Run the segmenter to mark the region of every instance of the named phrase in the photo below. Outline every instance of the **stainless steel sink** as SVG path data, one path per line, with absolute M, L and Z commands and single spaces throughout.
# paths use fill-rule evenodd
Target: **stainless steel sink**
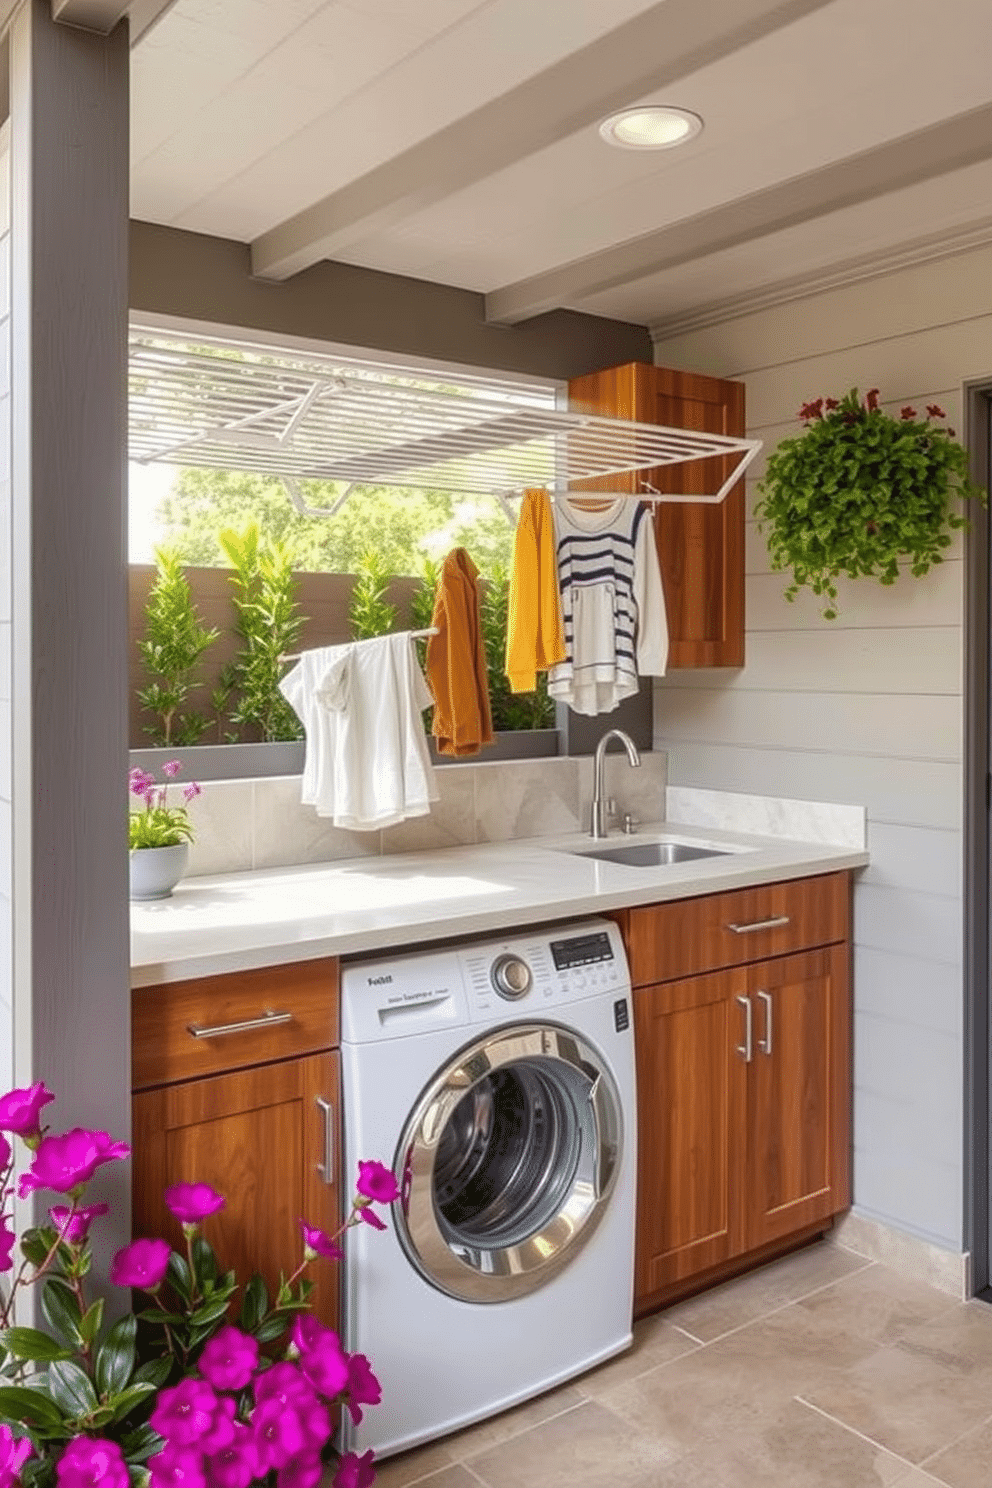
M 710 857 L 728 855 L 725 850 L 710 848 L 684 842 L 668 840 L 626 843 L 589 850 L 577 850 L 576 855 L 633 866 L 656 866 L 677 864 Z

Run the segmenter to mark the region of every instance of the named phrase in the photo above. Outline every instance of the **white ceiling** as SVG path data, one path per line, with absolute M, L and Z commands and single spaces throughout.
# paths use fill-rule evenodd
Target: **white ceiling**
M 249 242 L 256 273 L 280 279 L 326 257 L 485 292 L 491 319 L 509 322 L 561 305 L 654 325 L 677 322 L 810 275 L 850 272 L 899 251 L 937 252 L 992 236 L 992 54 L 988 0 L 731 0 L 176 0 L 132 52 L 132 217 Z M 705 119 L 702 135 L 681 150 L 647 154 L 610 149 L 595 125 L 610 108 L 647 99 L 691 108 Z

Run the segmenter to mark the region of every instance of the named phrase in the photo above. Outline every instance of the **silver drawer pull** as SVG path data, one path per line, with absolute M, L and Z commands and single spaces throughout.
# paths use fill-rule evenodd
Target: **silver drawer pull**
M 741 1055 L 746 1063 L 750 1063 L 753 1055 L 753 1010 L 750 996 L 737 995 L 735 1001 L 745 1008 L 745 1038 L 743 1044 L 735 1046 L 736 1052 Z
M 266 1010 L 263 1015 L 255 1018 L 229 1024 L 208 1026 L 187 1025 L 187 1030 L 191 1036 L 197 1039 L 213 1038 L 281 1025 L 292 1021 L 292 1012 Z
M 736 934 L 745 934 L 784 926 L 790 924 L 790 918 L 787 914 L 760 921 L 742 924 L 734 923 L 727 923 L 726 928 Z
M 769 1057 L 772 1053 L 773 1023 L 773 1001 L 771 995 L 766 991 L 757 991 L 757 999 L 763 1003 L 765 1012 L 765 1030 L 764 1037 L 758 1039 L 758 1049 Z
M 317 1170 L 325 1184 L 332 1185 L 334 1181 L 334 1137 L 333 1104 L 321 1096 L 316 1096 L 315 1102 L 323 1117 L 323 1131 L 324 1153 L 323 1161 L 317 1164 Z

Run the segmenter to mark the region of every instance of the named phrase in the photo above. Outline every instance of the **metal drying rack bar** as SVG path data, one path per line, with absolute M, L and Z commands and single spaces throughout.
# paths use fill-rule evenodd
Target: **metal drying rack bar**
M 411 640 L 423 639 L 440 634 L 436 627 L 423 628 L 406 632 L 397 632 L 405 635 Z M 280 653 L 277 659 L 278 664 L 282 665 L 288 662 L 299 660 L 306 653 Z

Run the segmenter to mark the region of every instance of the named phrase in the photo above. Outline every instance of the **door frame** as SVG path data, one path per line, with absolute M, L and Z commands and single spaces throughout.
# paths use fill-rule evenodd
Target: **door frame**
M 992 916 L 992 840 L 989 811 L 992 794 L 992 687 L 989 680 L 992 661 L 992 528 L 988 508 L 974 503 L 970 511 L 964 554 L 964 918 L 963 933 L 964 1009 L 964 1241 L 971 1258 L 968 1292 L 992 1303 L 992 1256 L 990 1252 L 992 1184 L 990 1180 L 992 1163 L 992 1069 L 990 995 Z M 989 492 L 992 476 L 992 378 L 981 378 L 963 384 L 964 432 L 972 479 Z

